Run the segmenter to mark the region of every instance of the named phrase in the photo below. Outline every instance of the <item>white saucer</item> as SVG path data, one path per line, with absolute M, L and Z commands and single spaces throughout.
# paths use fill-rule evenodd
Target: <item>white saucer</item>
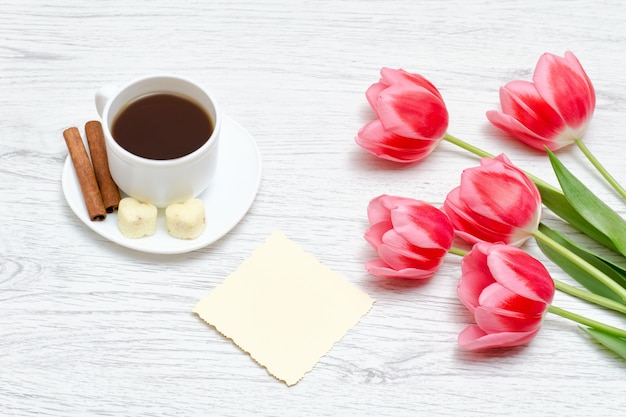
M 95 222 L 90 220 L 71 159 L 68 155 L 63 168 L 62 181 L 63 192 L 69 205 L 78 218 L 94 231 L 109 240 L 127 248 L 150 253 L 171 254 L 189 252 L 209 245 L 228 233 L 245 215 L 255 199 L 261 181 L 261 159 L 256 143 L 250 133 L 229 117 L 224 116 L 222 123 L 222 140 L 219 151 L 220 155 L 215 177 L 208 189 L 197 197 L 204 202 L 206 213 L 206 228 L 202 235 L 192 240 L 177 239 L 167 233 L 164 210 L 159 208 L 156 233 L 152 236 L 136 239 L 125 238 L 117 226 L 117 214 L 108 214 L 103 222 Z

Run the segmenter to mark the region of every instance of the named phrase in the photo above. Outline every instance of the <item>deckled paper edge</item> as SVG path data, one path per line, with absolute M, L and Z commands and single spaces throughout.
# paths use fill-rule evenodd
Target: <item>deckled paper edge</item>
M 322 353 L 312 366 L 295 379 L 289 379 L 282 378 L 272 372 L 268 367 L 257 360 L 253 354 L 242 347 L 233 339 L 226 334 L 222 332 L 219 328 L 203 318 L 198 311 L 194 308 L 193 312 L 198 315 L 199 318 L 225 338 L 232 342 L 239 349 L 250 357 L 256 363 L 267 371 L 267 373 L 276 379 L 286 384 L 288 387 L 296 385 L 299 381 L 303 379 L 306 374 L 313 370 L 319 361 L 331 351 L 334 346 L 338 343 L 347 335 L 349 331 L 356 327 L 363 317 L 368 314 L 371 310 L 375 301 L 374 299 L 370 297 L 371 302 L 369 308 L 358 317 L 353 324 L 344 329 L 343 336 L 338 339 L 333 341 L 329 349 Z

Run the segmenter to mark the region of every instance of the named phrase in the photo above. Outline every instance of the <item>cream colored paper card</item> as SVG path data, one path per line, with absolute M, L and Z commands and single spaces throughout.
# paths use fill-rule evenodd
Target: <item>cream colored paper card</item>
M 275 377 L 290 386 L 296 384 L 332 347 L 338 341 L 369 311 L 374 301 L 365 293 L 322 264 L 317 259 L 279 232 L 275 232 L 247 259 L 217 287 L 198 302 L 193 311 L 246 352 Z

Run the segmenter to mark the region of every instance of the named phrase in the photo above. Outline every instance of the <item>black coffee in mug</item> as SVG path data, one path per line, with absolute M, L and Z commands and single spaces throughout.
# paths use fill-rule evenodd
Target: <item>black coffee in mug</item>
M 140 97 L 132 101 L 121 110 L 113 121 L 111 132 L 113 137 L 118 144 L 133 154 L 145 158 L 159 160 L 175 159 L 190 154 L 206 143 L 214 129 L 214 124 L 210 117 L 199 105 L 187 98 L 177 95 L 165 93 L 155 93 Z

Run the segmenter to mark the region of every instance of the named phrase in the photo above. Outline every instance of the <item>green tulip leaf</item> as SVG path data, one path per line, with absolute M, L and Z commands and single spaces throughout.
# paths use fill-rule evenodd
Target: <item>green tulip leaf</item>
M 539 190 L 542 198 L 542 203 L 554 213 L 573 227 L 604 246 L 616 252 L 619 252 L 612 241 L 603 233 L 582 217 L 574 207 L 569 203 L 564 194 L 540 182 L 535 182 Z
M 570 172 L 552 152 L 547 150 L 553 168 L 565 196 L 571 207 L 575 209 L 579 214 L 582 217 L 610 240 L 619 253 L 626 256 L 626 221 L 595 195 L 579 180 Z
M 605 258 L 595 255 L 598 259 L 612 269 L 621 276 L 623 277 L 625 283 L 621 283 L 621 285 L 626 288 L 626 269 L 610 261 Z
M 540 239 L 536 239 L 538 245 L 544 254 L 580 284 L 593 293 L 613 300 L 622 303 L 624 302 L 623 296 L 609 287 L 585 270 L 544 242 Z M 626 288 L 626 270 L 606 259 L 574 243 L 560 232 L 540 223 L 539 231 L 587 262 L 610 278 L 621 287 Z
M 626 361 L 626 339 L 618 337 L 614 335 L 609 334 L 593 328 L 582 327 L 590 336 L 609 350 L 613 352 L 619 356 Z

